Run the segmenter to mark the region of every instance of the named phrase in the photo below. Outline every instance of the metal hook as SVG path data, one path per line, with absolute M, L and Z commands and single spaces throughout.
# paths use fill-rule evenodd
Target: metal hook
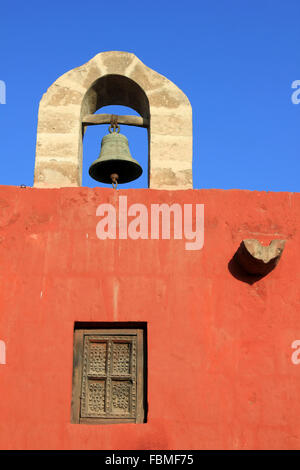
M 118 115 L 111 115 L 111 120 L 109 128 L 109 133 L 115 132 L 119 133 L 120 131 L 120 127 L 118 123 Z

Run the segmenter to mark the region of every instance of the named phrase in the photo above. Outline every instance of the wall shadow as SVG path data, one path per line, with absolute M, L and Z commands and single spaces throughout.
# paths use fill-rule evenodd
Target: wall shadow
M 257 282 L 263 278 L 273 270 L 275 266 L 270 266 L 270 268 L 266 270 L 267 271 L 263 274 L 250 274 L 239 264 L 238 259 L 238 252 L 236 252 L 229 262 L 228 265 L 228 269 L 232 276 L 239 280 L 239 281 L 244 282 L 250 285 L 252 285 Z

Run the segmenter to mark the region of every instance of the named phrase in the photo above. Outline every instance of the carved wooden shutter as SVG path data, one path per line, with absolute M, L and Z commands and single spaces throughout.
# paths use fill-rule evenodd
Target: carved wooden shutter
M 80 403 L 75 407 L 79 413 L 79 422 L 85 423 L 90 422 L 94 423 L 121 422 L 143 422 L 144 413 L 143 408 L 143 330 L 124 330 L 76 330 L 74 346 L 74 376 L 75 396 L 73 391 L 73 408 L 76 395 L 80 394 Z

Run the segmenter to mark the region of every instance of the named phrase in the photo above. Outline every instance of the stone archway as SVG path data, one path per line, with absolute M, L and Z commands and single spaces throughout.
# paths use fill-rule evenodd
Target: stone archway
M 133 53 L 112 51 L 99 54 L 82 66 L 74 69 L 59 77 L 44 95 L 40 103 L 38 123 L 34 186 L 47 188 L 54 187 L 81 186 L 82 170 L 82 157 L 83 119 L 85 115 L 92 114 L 104 105 L 119 104 L 131 107 L 149 121 L 149 187 L 159 189 L 192 189 L 192 108 L 185 94 L 174 84 L 166 78 L 145 66 Z

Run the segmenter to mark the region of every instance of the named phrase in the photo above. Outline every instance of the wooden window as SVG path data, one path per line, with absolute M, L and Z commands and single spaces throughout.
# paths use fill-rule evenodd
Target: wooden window
M 74 335 L 73 395 L 72 400 L 72 423 L 96 424 L 127 423 L 140 423 L 144 421 L 144 329 L 76 329 Z

